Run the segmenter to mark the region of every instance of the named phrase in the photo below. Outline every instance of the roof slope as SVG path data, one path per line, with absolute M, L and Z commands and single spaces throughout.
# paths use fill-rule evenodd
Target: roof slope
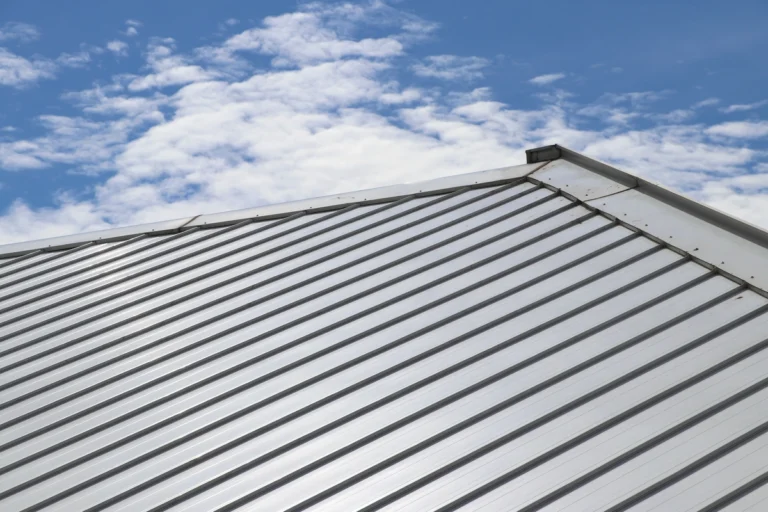
M 181 220 L 153 233 L 138 228 L 10 248 L 0 266 L 0 504 L 1 510 L 459 510 L 759 510 L 768 503 L 768 370 L 768 302 L 765 269 L 768 258 L 759 230 L 619 172 L 555 146 L 530 152 L 528 165 L 294 204 Z

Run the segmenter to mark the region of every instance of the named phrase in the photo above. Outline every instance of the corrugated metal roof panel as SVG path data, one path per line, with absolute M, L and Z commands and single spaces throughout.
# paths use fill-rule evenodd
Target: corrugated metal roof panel
M 634 191 L 593 174 L 580 180 L 578 166 L 567 163 L 533 172 L 503 171 L 510 179 L 494 182 L 345 206 L 317 213 L 302 211 L 269 220 L 243 219 L 234 224 L 83 246 L 59 252 L 18 256 L 0 266 L 0 505 L 6 510 L 538 510 L 716 510 L 765 500 L 768 378 L 768 299 L 746 283 L 719 274 L 716 267 L 594 208 L 589 195 L 617 197 Z

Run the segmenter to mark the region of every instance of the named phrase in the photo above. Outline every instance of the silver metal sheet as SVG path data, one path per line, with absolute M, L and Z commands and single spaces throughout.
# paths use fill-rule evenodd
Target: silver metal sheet
M 727 512 L 760 512 L 766 510 L 768 507 L 768 486 L 763 485 L 748 493 L 747 495 L 742 497 L 720 509 Z
M 426 196 L 413 195 L 322 212 L 223 226 L 88 245 L 58 253 L 40 253 L 0 266 L 0 507 L 4 510 L 306 510 L 425 510 L 462 508 L 468 510 L 601 510 L 653 488 L 655 492 L 634 504 L 638 510 L 699 508 L 716 501 L 757 475 L 767 446 L 762 435 L 730 450 L 728 442 L 764 421 L 768 385 L 643 451 L 648 440 L 761 382 L 768 355 L 768 299 L 572 199 L 628 192 L 606 179 L 580 180 L 579 168 L 561 163 L 538 173 L 571 197 L 503 170 L 484 177 L 514 180 L 491 186 L 458 188 Z M 674 477 L 686 464 L 720 450 L 724 453 L 688 475 Z M 626 458 L 612 470 L 589 476 L 618 457 Z
M 555 186 L 566 193 L 583 201 L 588 201 L 622 192 L 630 188 L 617 182 L 594 173 L 585 173 L 582 168 L 570 162 L 560 159 L 549 163 L 529 175 L 533 179 Z

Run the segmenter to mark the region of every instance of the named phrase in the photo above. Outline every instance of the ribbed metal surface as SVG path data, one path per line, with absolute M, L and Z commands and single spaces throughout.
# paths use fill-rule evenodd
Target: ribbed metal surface
M 766 502 L 768 433 L 768 299 L 544 187 L 519 181 L 500 186 L 462 189 L 426 197 L 405 197 L 385 204 L 349 206 L 338 210 L 159 236 L 142 235 L 122 242 L 93 243 L 58 253 L 37 252 L 0 263 L 0 505 L 1 510 L 454 510 L 759 510 Z

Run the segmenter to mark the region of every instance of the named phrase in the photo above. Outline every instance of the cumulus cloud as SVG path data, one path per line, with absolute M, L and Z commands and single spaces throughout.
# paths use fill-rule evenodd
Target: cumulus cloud
M 727 107 L 722 108 L 721 111 L 725 113 L 743 112 L 758 109 L 768 104 L 768 99 L 748 104 L 734 104 Z
M 136 20 L 130 19 L 125 21 L 126 29 L 124 34 L 129 37 L 133 37 L 138 35 L 138 28 L 142 26 L 142 23 Z
M 417 76 L 437 78 L 445 80 L 464 80 L 469 81 L 479 79 L 483 77 L 483 69 L 489 65 L 489 60 L 475 56 L 465 57 L 453 55 L 438 55 L 427 57 L 425 60 L 410 67 Z
M 540 75 L 530 79 L 529 82 L 535 85 L 546 85 L 551 84 L 566 77 L 565 73 L 554 73 L 548 74 Z
M 10 86 L 20 88 L 44 79 L 54 78 L 56 66 L 53 62 L 47 59 L 36 58 L 31 60 L 15 54 L 4 48 L 0 48 L 0 85 Z
M 0 26 L 0 41 L 10 41 L 15 40 L 23 43 L 27 43 L 36 40 L 40 37 L 40 32 L 34 25 L 18 22 L 8 22 Z
M 45 115 L 36 119 L 43 136 L 0 140 L 0 164 L 7 169 L 39 169 L 64 165 L 70 172 L 101 173 L 91 193 L 80 191 L 56 196 L 56 207 L 37 209 L 18 201 L 0 218 L 0 241 L 4 242 L 235 209 L 522 163 L 524 149 L 557 142 L 688 192 L 758 222 L 767 223 L 759 181 L 746 183 L 737 179 L 758 167 L 763 154 L 730 135 L 725 137 L 723 125 L 710 126 L 694 123 L 687 108 L 655 113 L 648 107 L 670 93 L 649 91 L 611 94 L 586 103 L 559 89 L 540 96 L 539 106 L 522 109 L 496 100 L 490 87 L 451 90 L 453 76 L 438 76 L 448 87 L 419 89 L 407 74 L 410 51 L 435 25 L 377 2 L 366 4 L 309 4 L 292 13 L 272 17 L 217 44 L 179 53 L 173 39 L 151 39 L 143 55 L 144 65 L 133 74 L 113 77 L 112 83 L 66 94 L 63 99 L 77 111 L 74 115 Z M 618 116 L 606 125 L 586 121 L 611 117 Z
M 114 40 L 110 41 L 106 44 L 106 49 L 111 52 L 118 56 L 128 56 L 128 45 L 126 42 L 118 40 Z

